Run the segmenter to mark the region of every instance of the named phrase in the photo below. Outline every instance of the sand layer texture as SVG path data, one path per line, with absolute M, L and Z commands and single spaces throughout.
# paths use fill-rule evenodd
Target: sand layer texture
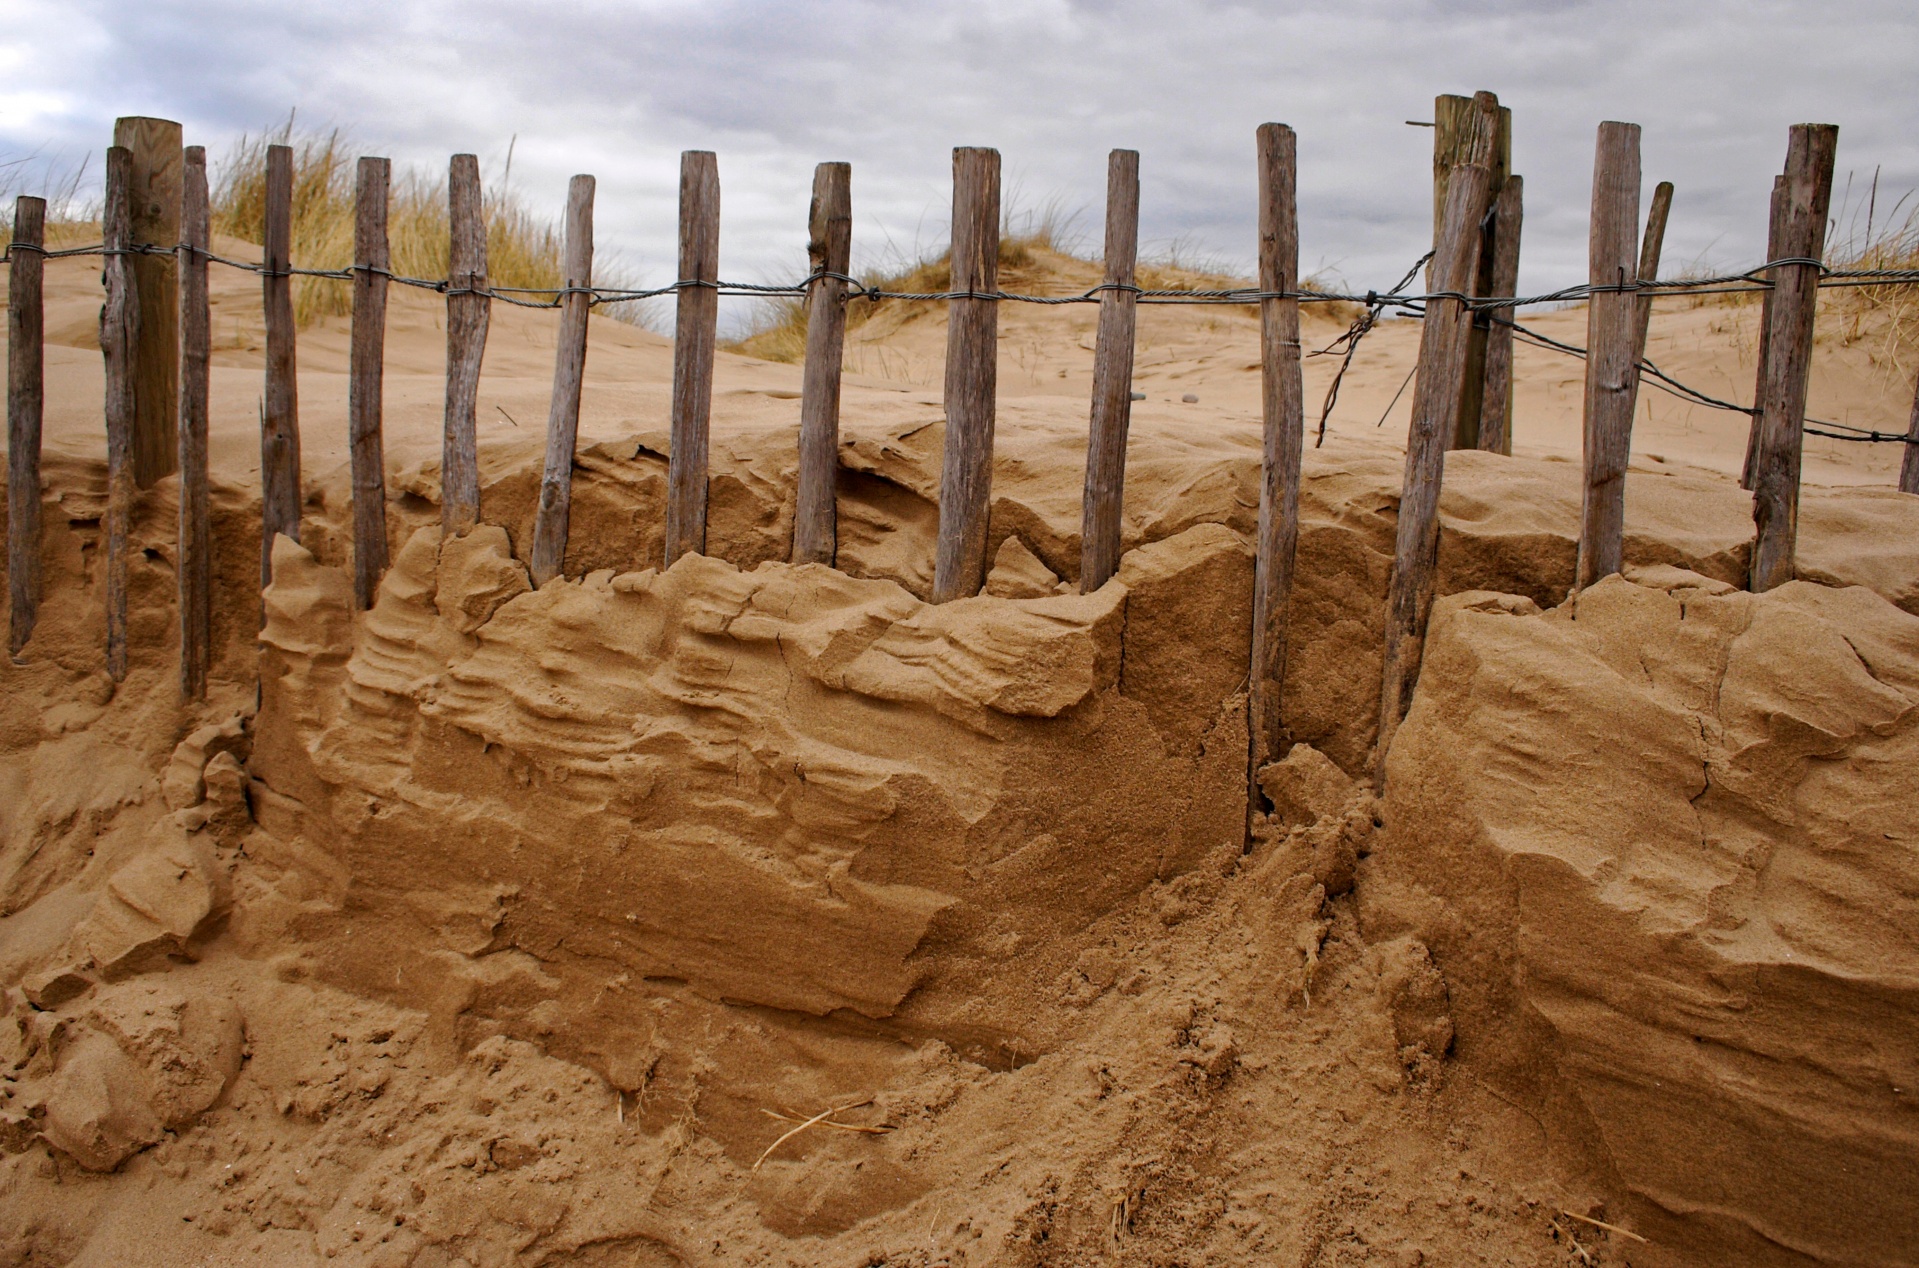
M 438 528 L 431 309 L 403 312 L 395 331 L 389 517 L 395 559 L 369 611 L 350 604 L 345 472 L 317 440 L 300 542 L 277 540 L 264 602 L 242 387 L 258 369 L 239 335 L 216 428 L 217 659 L 210 701 L 182 706 L 173 668 L 173 481 L 143 494 L 135 522 L 131 675 L 111 685 L 99 650 L 101 462 L 82 435 L 86 362 L 55 383 L 42 621 L 20 661 L 0 667 L 0 983 L 7 990 L 0 1134 L 0 1263 L 729 1264 L 1903 1264 L 1919 1234 L 1919 500 L 1865 487 L 1807 488 L 1799 581 L 1763 597 L 1742 593 L 1750 503 L 1720 471 L 1642 456 L 1628 479 L 1628 571 L 1568 600 L 1579 490 L 1564 454 L 1453 455 L 1447 467 L 1438 603 L 1419 689 L 1379 792 L 1367 784 L 1401 447 L 1361 428 L 1308 453 L 1285 711 L 1297 746 L 1259 775 L 1270 808 L 1246 840 L 1245 702 L 1259 427 L 1230 395 L 1177 418 L 1143 409 L 1130 451 L 1124 564 L 1104 589 L 1076 592 L 1084 407 L 1013 327 L 1007 343 L 1030 382 L 1002 402 L 986 595 L 928 605 L 942 421 L 910 370 L 937 321 L 876 323 L 855 351 L 905 368 L 849 382 L 837 569 L 788 565 L 797 371 L 723 356 L 708 551 L 662 571 L 664 343 L 598 322 L 565 579 L 533 591 L 525 574 L 539 442 L 504 423 L 482 436 L 482 528 L 450 540 Z M 552 348 L 513 313 L 497 327 L 485 402 L 525 419 Z M 1162 337 L 1239 356 L 1251 319 L 1208 315 Z M 334 373 L 330 327 L 314 333 L 308 373 Z

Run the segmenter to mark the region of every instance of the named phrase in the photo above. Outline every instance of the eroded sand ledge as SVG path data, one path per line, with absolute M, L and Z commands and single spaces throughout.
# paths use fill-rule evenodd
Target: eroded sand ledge
M 1447 470 L 1440 613 L 1383 803 L 1353 783 L 1373 738 L 1380 616 L 1400 464 L 1394 446 L 1345 439 L 1308 455 L 1287 711 L 1305 748 L 1268 774 L 1281 814 L 1240 857 L 1252 433 L 1137 438 L 1123 572 L 1095 596 L 1067 594 L 1077 555 L 1077 441 L 1070 427 L 1010 431 L 994 479 L 1002 596 L 928 608 L 937 415 L 909 407 L 847 438 L 841 572 L 781 564 L 790 511 L 791 428 L 740 428 L 715 447 L 712 555 L 655 573 L 664 469 L 656 437 L 603 441 L 581 454 L 566 582 L 531 593 L 519 562 L 537 474 L 530 445 L 487 451 L 484 530 L 442 545 L 430 464 L 395 481 L 396 562 L 371 613 L 347 610 L 339 476 L 311 488 L 305 548 L 280 545 L 260 658 L 244 601 L 223 608 L 215 706 L 189 715 L 172 698 L 169 485 L 145 501 L 136 528 L 134 671 L 118 694 L 104 688 L 93 634 L 96 466 L 53 464 L 46 616 L 25 664 L 2 667 L 5 897 L 0 966 L 14 1018 L 0 1194 L 12 1254 L 108 1259 L 163 1244 L 183 1262 L 870 1262 L 1235 1261 L 1563 1263 L 1547 1224 L 1563 1208 L 1638 1229 L 1651 1248 L 1559 1222 L 1629 1263 L 1876 1263 L 1917 1240 L 1914 992 L 1919 989 L 1919 503 L 1892 493 L 1806 491 L 1802 583 L 1760 598 L 1731 592 L 1751 529 L 1744 496 L 1718 475 L 1637 468 L 1629 481 L 1628 576 L 1566 604 L 1577 496 L 1571 463 L 1454 454 Z M 248 498 L 219 490 L 222 592 L 249 593 Z M 845 1120 L 896 1128 L 884 1137 L 814 1130 L 752 1169 L 786 1121 L 872 1096 Z

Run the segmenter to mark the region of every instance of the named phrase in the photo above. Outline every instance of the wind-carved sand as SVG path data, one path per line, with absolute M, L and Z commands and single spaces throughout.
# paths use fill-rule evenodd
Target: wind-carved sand
M 49 265 L 46 597 L 32 644 L 0 673 L 0 982 L 8 987 L 0 1232 L 9 1262 L 486 1264 L 855 1263 L 1896 1263 L 1919 1232 L 1919 499 L 1896 493 L 1887 449 L 1809 439 L 1798 583 L 1744 594 L 1751 500 L 1735 486 L 1746 420 L 1643 394 L 1627 500 L 1626 571 L 1565 602 L 1578 547 L 1578 363 L 1520 348 L 1515 456 L 1448 455 L 1437 613 L 1382 801 L 1367 783 L 1407 406 L 1375 425 L 1412 364 L 1418 329 L 1391 322 L 1369 338 L 1305 473 L 1285 712 L 1299 745 L 1263 775 L 1276 811 L 1243 854 L 1248 648 L 1259 447 L 1257 323 L 1236 311 L 1143 309 L 1120 573 L 1091 596 L 1076 593 L 1092 313 L 1005 312 L 987 593 L 931 607 L 944 317 L 896 309 L 850 334 L 839 479 L 840 568 L 789 565 L 799 370 L 723 352 L 717 374 L 708 552 L 661 572 L 671 345 L 637 328 L 593 319 L 565 580 L 533 591 L 526 573 L 554 336 L 550 316 L 496 309 L 480 396 L 481 529 L 448 542 L 438 528 L 442 307 L 396 291 L 386 347 L 390 569 L 370 612 L 350 606 L 343 321 L 301 332 L 304 537 L 278 543 L 263 614 L 257 589 L 259 301 L 247 279 L 214 273 L 215 667 L 204 709 L 177 701 L 171 479 L 135 508 L 129 677 L 116 691 L 103 672 L 98 544 L 104 484 L 94 270 Z M 1700 306 L 1655 317 L 1650 355 L 1685 381 L 1748 397 L 1754 307 Z M 1856 345 L 1820 344 L 1811 412 L 1858 421 L 1903 416 L 1905 391 Z M 1059 287 L 1090 285 L 1092 265 L 1043 257 Z M 1309 425 L 1332 368 L 1307 362 Z M 1577 341 L 1582 312 L 1536 322 Z

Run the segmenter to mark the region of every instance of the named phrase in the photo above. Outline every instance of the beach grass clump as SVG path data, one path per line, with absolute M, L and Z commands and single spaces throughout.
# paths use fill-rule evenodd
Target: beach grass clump
M 286 144 L 293 149 L 293 262 L 300 268 L 337 269 L 353 263 L 354 208 L 357 155 L 341 130 L 296 131 L 291 120 L 272 132 L 241 137 L 219 163 L 211 196 L 214 231 L 254 243 L 264 242 L 267 147 Z M 483 203 L 488 243 L 488 279 L 492 286 L 551 291 L 562 285 L 562 238 L 555 225 L 531 212 L 503 182 L 484 191 Z M 450 220 L 446 177 L 403 168 L 394 173 L 389 196 L 388 228 L 392 270 L 402 276 L 436 279 L 447 275 Z M 350 312 L 350 284 L 341 280 L 301 277 L 295 288 L 295 318 L 301 325 Z

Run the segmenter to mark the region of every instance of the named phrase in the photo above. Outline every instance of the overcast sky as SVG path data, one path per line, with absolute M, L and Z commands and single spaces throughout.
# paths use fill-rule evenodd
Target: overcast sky
M 852 161 L 856 265 L 940 248 L 947 234 L 951 146 L 984 144 L 1001 150 L 1008 199 L 1029 211 L 1051 203 L 1073 212 L 1096 249 L 1107 150 L 1118 145 L 1141 151 L 1143 252 L 1182 251 L 1245 270 L 1253 257 L 1254 128 L 1273 119 L 1299 131 L 1302 264 L 1363 288 L 1389 286 L 1430 239 L 1430 133 L 1404 121 L 1431 118 L 1434 94 L 1492 89 L 1514 113 L 1513 168 L 1527 177 L 1522 289 L 1582 281 L 1594 127 L 1607 118 L 1643 124 L 1645 179 L 1678 185 L 1665 255 L 1669 273 L 1698 262 L 1744 264 L 1761 258 L 1768 193 L 1794 121 L 1840 124 L 1839 181 L 1857 208 L 1877 167 L 1880 210 L 1919 184 L 1919 5 L 1912 0 L 1703 0 L 1216 3 L 1201 0 L 747 3 L 738 1 L 330 0 L 293 5 L 247 0 L 0 0 L 0 158 L 69 166 L 106 145 L 117 114 L 177 118 L 216 160 L 235 137 L 285 118 L 346 128 L 361 151 L 442 170 L 450 152 L 476 151 L 494 181 L 515 136 L 512 186 L 538 210 L 557 213 L 570 173 L 598 176 L 597 238 L 639 279 L 671 280 L 679 150 L 717 151 L 723 192 L 722 275 L 761 281 L 802 271 L 810 171 L 819 160 Z

